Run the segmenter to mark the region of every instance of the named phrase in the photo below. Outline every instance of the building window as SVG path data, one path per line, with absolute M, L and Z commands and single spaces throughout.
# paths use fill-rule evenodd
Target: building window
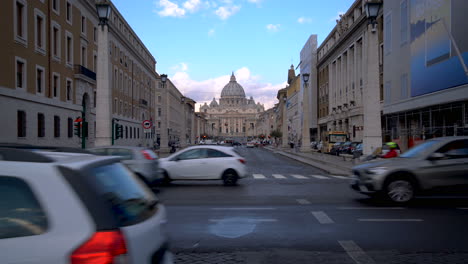
M 68 118 L 67 122 L 68 132 L 67 130 L 68 134 L 68 138 L 72 138 L 73 136 L 73 123 L 74 123 L 72 118 Z
M 44 73 L 45 71 L 43 67 L 39 66 L 36 65 L 36 92 L 42 94 L 44 93 L 45 86 L 45 82 Z
M 55 22 L 51 22 L 53 23 L 52 28 L 52 40 L 51 38 L 52 46 L 52 53 L 55 58 L 60 58 L 61 49 L 60 44 L 60 26 Z
M 130 137 L 132 140 L 133 136 L 133 130 L 131 126 L 130 128 Z
M 17 0 L 15 3 L 15 9 L 14 13 L 15 17 L 15 22 L 14 26 L 15 34 L 15 40 L 16 40 L 25 45 L 27 45 L 27 2 L 23 0 Z
M 72 66 L 73 64 L 73 35 L 69 32 L 67 30 L 66 35 L 66 62 L 68 66 Z
M 162 109 L 160 108 L 158 108 L 158 117 L 162 117 L 161 116 Z
M 113 111 L 113 113 L 117 113 L 118 112 L 117 108 L 118 106 L 118 102 L 116 97 L 114 100 Z
M 401 85 L 401 99 L 404 99 L 408 98 L 408 76 L 407 74 L 403 74 L 400 79 Z
M 158 128 L 161 128 L 161 123 L 162 122 L 158 121 Z
M 26 115 L 25 111 L 18 111 L 17 114 L 17 136 L 20 137 L 26 137 Z
M 24 59 L 16 57 L 16 88 L 26 88 L 26 62 Z
M 45 54 L 45 45 L 46 47 L 45 40 L 45 16 L 42 12 L 37 9 L 34 10 L 35 16 L 35 45 L 36 51 L 40 52 L 41 54 Z
M 86 35 L 86 18 L 85 16 L 81 16 L 81 33 L 85 35 Z
M 52 84 L 53 93 L 53 97 L 59 97 L 60 87 L 60 78 L 58 74 L 57 73 L 53 73 Z
M 94 55 L 93 58 L 93 68 L 94 72 L 97 72 L 97 55 Z
M 72 6 L 70 2 L 68 1 L 67 0 L 66 7 L 66 19 L 69 24 L 72 24 Z
M 69 79 L 67 79 L 66 82 L 66 99 L 67 101 L 71 101 L 72 99 L 73 88 L 72 87 L 72 81 Z
M 95 43 L 97 40 L 97 29 L 95 26 L 93 29 L 93 39 Z
M 408 33 L 409 19 L 408 6 L 408 2 L 409 1 L 405 0 L 400 3 L 400 27 L 401 25 L 400 34 L 400 41 L 401 45 L 402 45 L 408 42 Z
M 40 113 L 38 113 L 37 119 L 38 137 L 44 137 L 45 135 L 45 119 L 44 114 Z
M 54 137 L 56 138 L 60 137 L 60 117 L 58 116 L 54 116 Z
M 389 81 L 385 83 L 385 88 L 384 86 L 385 92 L 384 90 L 385 94 L 384 99 L 385 103 L 390 103 L 391 101 L 391 82 Z
M 87 67 L 87 50 L 86 46 L 82 45 L 81 48 L 81 58 L 80 62 L 82 66 Z
M 60 12 L 60 0 L 51 0 L 52 2 L 52 8 L 55 13 L 59 14 Z
M 389 13 L 385 16 L 384 27 L 384 45 L 385 53 L 386 55 L 390 53 L 392 49 L 392 37 L 391 39 L 392 33 L 392 15 L 393 14 Z
M 162 98 L 161 95 L 158 95 L 158 103 L 161 103 L 162 102 Z
M 128 128 L 129 127 L 125 126 L 125 137 L 127 140 L 128 136 Z
M 140 138 L 140 129 L 138 127 L 137 132 L 138 138 Z

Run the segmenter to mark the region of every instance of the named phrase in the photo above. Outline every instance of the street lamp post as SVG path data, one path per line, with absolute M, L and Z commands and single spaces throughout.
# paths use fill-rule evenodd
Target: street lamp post
M 379 65 L 379 53 L 378 49 L 379 45 L 378 38 L 376 31 L 377 18 L 382 4 L 382 0 L 367 0 L 364 5 L 369 22 L 368 26 L 367 43 L 368 41 L 367 50 L 367 83 L 364 87 L 364 94 L 366 97 L 363 107 L 364 116 L 363 155 L 370 155 L 374 150 L 382 145 L 381 120 L 380 98 Z
M 108 1 L 104 0 L 96 2 L 96 8 L 99 19 L 100 30 L 97 30 L 98 34 L 98 58 L 97 62 L 96 93 L 97 100 L 96 107 L 96 146 L 106 146 L 111 145 L 112 133 L 112 93 L 109 81 L 109 42 L 108 38 L 109 28 L 108 22 L 111 11 L 111 7 Z
M 310 75 L 309 73 L 304 73 L 302 75 L 304 83 L 303 102 L 303 120 L 301 146 L 301 152 L 306 152 L 310 150 L 310 139 L 309 118 L 309 106 L 308 87 L 308 83 Z
M 287 97 L 285 96 L 281 99 L 283 99 L 283 106 L 282 125 L 282 146 L 283 148 L 287 148 L 288 144 L 288 136 L 287 117 Z
M 161 88 L 163 89 L 162 93 L 164 97 L 164 105 L 161 107 L 163 111 L 162 110 L 161 127 L 160 152 L 163 153 L 169 152 L 169 139 L 170 135 L 169 130 L 169 108 L 168 110 L 169 104 L 169 90 L 166 88 L 167 76 L 166 74 L 161 74 L 160 76 L 160 80 L 162 85 Z

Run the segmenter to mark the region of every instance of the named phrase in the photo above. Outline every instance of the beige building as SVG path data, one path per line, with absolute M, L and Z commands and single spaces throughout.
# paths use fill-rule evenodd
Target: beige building
M 329 131 L 343 131 L 347 133 L 350 141 L 363 142 L 365 137 L 364 129 L 372 130 L 372 133 L 381 135 L 380 127 L 380 117 L 378 121 L 365 124 L 365 116 L 370 114 L 380 116 L 381 108 L 382 93 L 383 63 L 377 52 L 369 57 L 370 50 L 382 50 L 382 27 L 381 18 L 378 19 L 377 32 L 370 31 L 364 8 L 364 1 L 356 0 L 346 13 L 340 16 L 337 24 L 320 46 L 317 51 L 318 58 L 317 62 L 318 76 L 317 82 L 318 86 L 318 104 L 312 107 L 317 107 L 320 140 L 327 141 L 326 137 Z M 377 92 L 381 96 L 374 102 L 370 102 L 370 91 Z M 371 44 L 374 37 L 378 37 L 378 44 Z M 370 123 L 375 123 L 378 127 L 373 127 Z M 375 75 L 373 75 L 374 69 L 378 69 Z M 377 107 L 366 107 L 371 105 L 377 105 Z M 376 64 L 369 62 L 380 62 Z M 373 85 L 375 79 L 377 84 Z
M 247 99 L 243 88 L 236 80 L 234 74 L 232 74 L 230 81 L 223 89 L 218 103 L 214 97 L 210 105 L 206 104 L 200 107 L 200 111 L 205 114 L 208 126 L 206 130 L 208 137 L 220 140 L 235 140 L 241 142 L 243 142 L 258 135 L 257 122 L 259 116 L 264 110 L 264 106 L 259 103 L 256 104 L 253 98 Z
M 287 135 L 287 139 L 288 143 L 292 142 L 297 143 L 302 136 L 301 125 L 301 120 L 300 113 L 302 110 L 300 107 L 299 98 L 300 86 L 301 84 L 300 75 L 296 76 L 293 64 L 288 71 L 288 87 L 286 87 L 286 99 L 287 97 L 286 106 L 286 113 Z
M 73 121 L 78 117 L 84 118 L 88 125 L 88 134 L 85 141 L 86 148 L 94 145 L 96 132 L 96 104 L 97 38 L 98 20 L 94 1 L 76 0 L 63 0 L 37 1 L 16 0 L 3 2 L 2 9 L 13 12 L 4 12 L 0 19 L 0 27 L 4 37 L 0 49 L 0 57 L 4 60 L 0 67 L 0 113 L 7 127 L 0 131 L 1 141 L 42 145 L 81 146 L 81 140 L 73 133 Z M 156 96 L 155 92 L 156 84 L 155 60 L 113 4 L 109 25 L 109 51 L 110 69 L 108 78 L 112 88 L 112 97 L 107 101 L 112 102 L 112 115 L 123 128 L 123 138 L 115 142 L 120 145 L 139 145 L 150 146 L 155 138 L 154 131 L 143 132 L 142 121 L 148 119 L 154 119 Z

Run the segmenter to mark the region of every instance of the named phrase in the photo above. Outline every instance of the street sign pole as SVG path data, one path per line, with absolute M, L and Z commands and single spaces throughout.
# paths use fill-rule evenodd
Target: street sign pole
M 115 123 L 114 125 L 115 120 L 116 119 L 112 118 L 112 122 L 111 125 L 112 123 L 111 131 L 112 135 L 111 133 L 111 145 L 114 145 L 114 133 L 115 135 L 114 131 L 115 127 L 114 129 Z

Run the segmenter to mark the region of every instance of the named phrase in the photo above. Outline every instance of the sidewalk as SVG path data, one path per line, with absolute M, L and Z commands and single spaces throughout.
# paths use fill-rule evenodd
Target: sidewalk
M 304 153 L 294 149 L 288 148 L 282 148 L 280 147 L 276 148 L 271 146 L 267 146 L 264 148 L 271 151 L 293 159 L 298 161 L 318 168 L 325 171 L 331 175 L 339 175 L 348 176 L 353 175 L 351 171 L 353 166 L 359 164 L 359 161 L 354 159 L 349 155 L 336 156 L 315 152 Z

